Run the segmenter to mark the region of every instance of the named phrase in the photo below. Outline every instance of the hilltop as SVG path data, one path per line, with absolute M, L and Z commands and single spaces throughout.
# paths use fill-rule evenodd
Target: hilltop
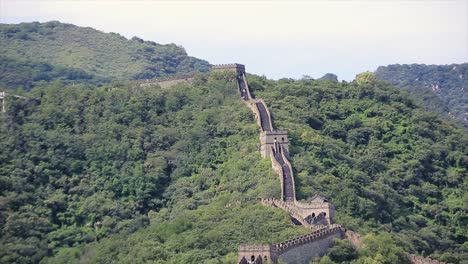
M 468 62 L 462 64 L 440 65 L 427 65 L 421 64 L 401 65 L 397 64 L 379 67 L 375 72 L 376 76 L 381 80 L 385 80 L 407 92 L 418 102 L 423 105 L 425 109 L 439 113 L 446 117 L 449 117 L 458 121 L 466 127 L 468 127 L 468 111 L 467 107 L 468 95 Z
M 1 72 L 0 83 L 9 88 L 16 88 L 20 85 L 29 89 L 33 81 L 57 79 L 61 78 L 67 80 L 81 80 L 98 79 L 94 82 L 101 82 L 107 80 L 117 80 L 148 79 L 177 73 L 198 72 L 209 71 L 209 62 L 188 56 L 183 47 L 172 44 L 159 44 L 152 41 L 145 41 L 137 37 L 128 39 L 116 33 L 106 33 L 87 27 L 80 27 L 55 21 L 43 23 L 0 24 L 0 48 L 1 60 L 0 68 Z

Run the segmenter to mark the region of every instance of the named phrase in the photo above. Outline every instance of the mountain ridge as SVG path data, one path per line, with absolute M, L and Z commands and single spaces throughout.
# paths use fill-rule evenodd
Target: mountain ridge
M 46 62 L 56 66 L 81 69 L 87 73 L 103 78 L 118 80 L 147 79 L 178 73 L 197 71 L 205 72 L 209 70 L 209 62 L 188 56 L 184 48 L 173 44 L 158 44 L 152 41 L 145 41 L 137 37 L 128 39 L 116 33 L 105 33 L 89 27 L 80 27 L 70 24 L 61 23 L 56 21 L 41 23 L 37 22 L 16 24 L 0 24 L 0 54 L 11 59 L 27 60 L 39 62 Z
M 386 66 L 380 66 L 375 72 L 378 79 L 385 80 L 407 92 L 417 101 L 423 105 L 425 109 L 439 113 L 446 117 L 454 119 L 466 127 L 468 127 L 468 110 L 467 106 L 468 96 L 468 63 L 463 63 L 459 64 L 436 65 L 416 64 L 394 64 Z

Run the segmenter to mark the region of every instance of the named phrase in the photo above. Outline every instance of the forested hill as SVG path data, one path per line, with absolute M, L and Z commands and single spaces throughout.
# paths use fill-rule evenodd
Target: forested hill
M 375 73 L 379 79 L 388 81 L 413 95 L 414 99 L 422 104 L 428 110 L 434 111 L 453 118 L 468 127 L 468 63 L 462 64 L 440 65 L 426 65 L 422 64 L 400 65 L 398 64 L 379 67 Z
M 67 86 L 56 82 L 23 95 L 32 99 L 9 98 L 7 113 L 0 115 L 0 263 L 7 263 L 217 263 L 235 263 L 238 243 L 275 243 L 308 231 L 292 224 L 287 212 L 253 203 L 239 205 L 232 202 L 247 197 L 279 197 L 280 183 L 268 159 L 261 159 L 258 149 L 258 127 L 250 110 L 241 102 L 233 76 L 214 72 L 196 77 L 192 84 L 185 83 L 166 89 L 156 87 L 143 89 L 130 85 L 104 85 L 98 88 L 81 85 Z M 357 252 L 351 247 L 338 244 L 331 252 L 328 260 L 358 263 L 399 263 L 403 250 L 457 263 L 467 259 L 466 235 L 468 142 L 464 132 L 421 109 L 395 88 L 366 72 L 352 82 L 272 80 L 249 75 L 249 82 L 256 95 L 268 103 L 276 128 L 288 128 L 291 141 L 290 149 L 298 196 L 304 200 L 317 193 L 327 196 L 337 209 L 337 222 L 366 236 L 367 246 Z
M 115 33 L 106 33 L 87 27 L 82 27 L 53 21 L 44 23 L 0 24 L 0 85 L 10 88 L 17 88 L 17 86 L 30 87 L 33 81 L 56 79 L 75 80 L 79 81 L 93 79 L 94 83 L 104 80 L 115 80 L 146 79 L 173 74 L 209 70 L 209 62 L 188 56 L 184 48 L 173 44 L 162 45 L 151 41 L 145 41 L 136 37 L 129 39 Z

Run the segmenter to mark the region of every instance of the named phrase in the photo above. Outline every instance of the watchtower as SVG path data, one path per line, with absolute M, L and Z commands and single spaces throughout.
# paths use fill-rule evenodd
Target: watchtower
M 325 197 L 318 195 L 314 195 L 309 201 L 305 202 L 301 202 L 297 201 L 295 204 L 298 211 L 305 220 L 311 224 L 326 225 L 331 225 L 335 217 L 335 208 Z
M 272 149 L 274 146 L 276 141 L 285 151 L 285 155 L 288 156 L 289 154 L 288 143 L 289 145 L 288 136 L 288 132 L 285 130 L 275 130 L 273 131 L 265 131 L 261 132 L 260 137 L 261 147 L 260 149 L 262 157 L 269 157 L 272 153 Z
M 241 244 L 238 248 L 238 263 L 242 264 L 255 263 L 277 263 L 278 259 L 278 256 L 274 247 L 270 245 L 259 245 L 245 244 Z
M 2 113 L 6 112 L 6 103 L 5 101 L 6 93 L 7 92 L 4 91 L 0 92 L 0 98 L 1 108 L 1 112 L 4 112 Z
M 225 64 L 213 65 L 211 68 L 212 71 L 233 71 L 237 73 L 239 75 L 245 74 L 245 65 L 240 64 L 236 63 L 233 63 L 229 64 Z

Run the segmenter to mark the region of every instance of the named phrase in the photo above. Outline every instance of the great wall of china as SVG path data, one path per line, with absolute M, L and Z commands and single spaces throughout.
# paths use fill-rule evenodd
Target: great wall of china
M 333 219 L 335 215 L 335 207 L 325 198 L 317 194 L 307 202 L 296 201 L 294 179 L 292 167 L 288 159 L 289 153 L 289 145 L 287 130 L 274 130 L 270 112 L 265 102 L 261 99 L 252 98 L 246 78 L 245 66 L 240 64 L 213 65 L 212 71 L 232 71 L 236 73 L 237 86 L 242 99 L 255 115 L 260 131 L 261 155 L 264 159 L 270 157 L 273 169 L 279 176 L 281 184 L 281 199 L 265 198 L 256 198 L 246 199 L 258 201 L 265 205 L 280 208 L 287 211 L 293 221 L 311 229 L 311 233 L 271 245 L 242 244 L 238 245 L 238 264 L 247 264 L 276 263 L 280 260 L 287 263 L 296 264 L 306 264 L 315 259 L 326 254 L 335 239 L 347 239 L 358 248 L 363 243 L 360 235 L 337 224 L 333 224 Z M 410 254 L 408 256 L 412 264 L 447 264 L 442 262 Z
M 260 152 L 262 157 L 271 159 L 273 170 L 279 175 L 281 186 L 281 199 L 269 198 L 248 198 L 243 200 L 248 202 L 255 201 L 265 205 L 282 209 L 288 212 L 293 222 L 311 229 L 311 233 L 293 238 L 276 244 L 268 245 L 242 244 L 238 246 L 238 264 L 251 264 L 276 263 L 280 260 L 287 263 L 306 264 L 320 256 L 324 255 L 332 244 L 334 239 L 349 239 L 355 246 L 360 247 L 362 240 L 360 235 L 337 224 L 333 224 L 336 208 L 324 197 L 316 195 L 307 202 L 296 201 L 294 177 L 291 164 L 288 159 L 289 153 L 288 131 L 284 130 L 274 130 L 270 112 L 265 102 L 261 99 L 252 98 L 246 78 L 245 66 L 240 64 L 223 64 L 212 66 L 212 71 L 232 71 L 236 73 L 236 82 L 242 99 L 255 115 L 260 131 Z M 182 83 L 191 84 L 196 73 L 149 80 L 137 81 L 138 86 L 146 88 L 158 84 L 162 89 Z M 439 261 L 411 254 L 407 254 L 412 264 L 448 264 Z M 0 112 L 6 112 L 6 104 L 5 100 L 8 94 L 2 90 L 0 94 Z M 15 95 L 10 95 L 17 98 L 26 99 L 26 97 Z M 235 204 L 243 202 L 238 200 Z
M 280 260 L 290 263 L 307 264 L 314 258 L 323 255 L 332 244 L 332 240 L 337 238 L 342 239 L 345 235 L 345 230 L 339 225 L 332 224 L 335 212 L 334 207 L 326 198 L 316 195 L 308 202 L 300 202 L 296 200 L 294 177 L 291 164 L 288 159 L 289 149 L 288 132 L 284 130 L 275 130 L 272 123 L 271 114 L 265 102 L 261 99 L 252 98 L 246 78 L 245 66 L 240 64 L 225 64 L 212 66 L 212 71 L 235 71 L 237 84 L 242 99 L 255 115 L 260 131 L 260 150 L 262 157 L 271 159 L 273 170 L 279 175 L 281 186 L 281 199 L 258 199 L 262 204 L 283 209 L 289 213 L 293 221 L 313 230 L 310 234 L 298 237 L 272 245 L 262 245 L 240 244 L 238 250 L 238 264 L 271 262 L 276 263 Z

